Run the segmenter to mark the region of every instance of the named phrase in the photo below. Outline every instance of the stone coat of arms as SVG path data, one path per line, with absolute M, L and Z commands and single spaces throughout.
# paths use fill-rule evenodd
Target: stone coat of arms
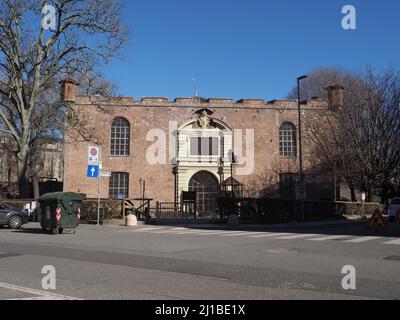
M 209 127 L 211 120 L 208 115 L 206 111 L 203 111 L 199 118 L 198 122 L 200 127 L 204 130 L 209 128 Z

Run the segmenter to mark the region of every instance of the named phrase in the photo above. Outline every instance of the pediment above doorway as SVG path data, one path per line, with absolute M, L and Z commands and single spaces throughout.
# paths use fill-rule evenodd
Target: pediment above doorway
M 178 130 L 185 130 L 189 129 L 200 130 L 215 130 L 215 129 L 223 131 L 232 131 L 229 125 L 222 121 L 214 117 L 213 118 L 214 112 L 208 109 L 203 108 L 199 110 L 194 113 L 195 118 L 193 118 L 185 122 L 180 126 Z

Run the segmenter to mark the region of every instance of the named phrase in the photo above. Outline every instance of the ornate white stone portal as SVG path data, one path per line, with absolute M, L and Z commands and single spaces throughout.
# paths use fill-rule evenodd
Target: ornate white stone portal
M 195 115 L 198 117 L 187 121 L 178 128 L 178 141 L 177 146 L 178 150 L 177 165 L 177 194 L 179 198 L 183 191 L 197 191 L 200 197 L 198 205 L 199 210 L 208 210 L 213 207 L 209 203 L 212 196 L 222 179 L 226 179 L 230 174 L 230 156 L 233 146 L 233 136 L 232 129 L 225 123 L 218 119 L 212 118 L 212 111 L 205 109 L 198 111 Z

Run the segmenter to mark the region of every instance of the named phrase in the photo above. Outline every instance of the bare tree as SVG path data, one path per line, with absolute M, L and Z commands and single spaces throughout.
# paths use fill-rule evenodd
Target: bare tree
M 387 200 L 388 186 L 398 180 L 400 161 L 400 75 L 396 70 L 390 69 L 377 73 L 368 68 L 352 85 L 348 83 L 345 93 L 344 105 L 342 109 L 337 112 L 333 112 L 320 119 L 312 119 L 307 125 L 307 134 L 312 144 L 312 152 L 328 170 L 360 190 L 366 191 L 370 201 L 375 188 L 381 190 L 383 202 Z
M 0 131 L 11 135 L 17 144 L 18 179 L 21 197 L 28 197 L 28 161 L 32 146 L 40 136 L 59 129 L 53 119 L 65 118 L 65 105 L 59 104 L 54 96 L 54 89 L 60 79 L 69 76 L 92 85 L 97 65 L 102 62 L 106 63 L 119 52 L 126 42 L 128 34 L 120 22 L 120 6 L 117 0 L 53 0 L 54 15 L 52 15 L 52 8 L 46 7 L 48 1 L 14 0 L 0 0 L 0 119 L 2 124 Z
M 346 100 L 346 108 L 339 122 L 342 127 L 341 131 L 347 130 L 346 141 L 343 145 L 344 153 L 349 155 L 349 160 L 353 167 L 353 178 L 361 189 L 368 192 L 371 197 L 374 188 L 383 190 L 382 200 L 385 200 L 385 186 L 396 177 L 396 172 L 400 164 L 400 77 L 398 72 L 393 69 L 389 69 L 379 73 L 375 73 L 371 70 L 367 70 L 361 78 L 364 84 L 363 89 L 355 92 L 351 92 Z
M 326 68 L 319 68 L 309 73 L 308 78 L 302 81 L 301 86 L 301 90 L 302 100 L 309 100 L 315 97 L 321 98 L 325 100 L 327 99 L 327 95 L 326 88 L 331 85 L 336 83 L 341 85 L 345 87 L 354 86 L 359 80 L 357 76 L 345 70 L 335 67 L 330 67 Z M 294 87 L 287 97 L 290 99 L 297 99 L 297 87 Z

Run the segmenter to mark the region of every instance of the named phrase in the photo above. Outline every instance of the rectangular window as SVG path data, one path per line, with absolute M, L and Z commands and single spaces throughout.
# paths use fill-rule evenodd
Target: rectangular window
M 115 172 L 113 174 L 112 172 L 109 182 L 109 196 L 111 199 L 128 198 L 129 198 L 129 173 Z
M 190 139 L 190 155 L 193 156 L 219 156 L 219 138 L 217 137 L 193 137 L 191 138 Z

